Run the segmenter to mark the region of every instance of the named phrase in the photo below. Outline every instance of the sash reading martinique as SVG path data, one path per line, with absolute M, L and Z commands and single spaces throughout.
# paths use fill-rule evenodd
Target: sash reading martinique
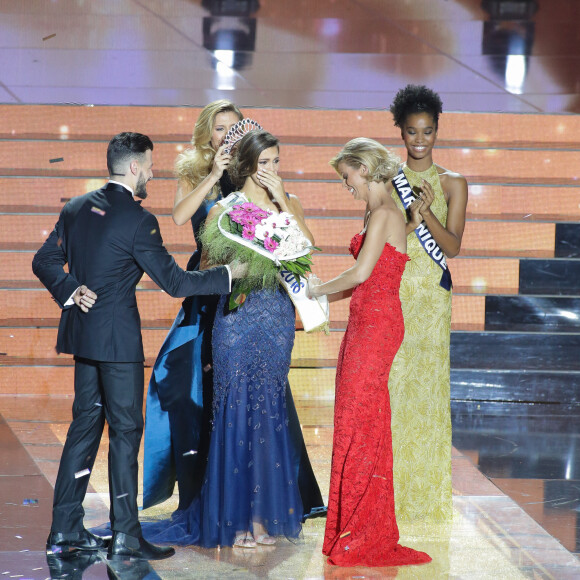
M 452 286 L 451 276 L 446 261 L 444 254 L 433 237 L 425 223 L 421 223 L 414 231 L 425 251 L 429 256 L 442 270 L 442 276 L 439 285 L 449 292 Z M 395 189 L 405 209 L 408 209 L 412 202 L 416 199 L 412 189 L 402 168 L 401 167 L 398 174 L 392 181 Z

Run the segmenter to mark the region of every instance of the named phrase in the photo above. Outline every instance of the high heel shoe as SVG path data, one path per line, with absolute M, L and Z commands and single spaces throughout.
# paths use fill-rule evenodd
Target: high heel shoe
M 236 535 L 235 537 L 233 546 L 243 548 L 256 548 L 257 544 L 256 541 L 250 532 L 244 532 Z

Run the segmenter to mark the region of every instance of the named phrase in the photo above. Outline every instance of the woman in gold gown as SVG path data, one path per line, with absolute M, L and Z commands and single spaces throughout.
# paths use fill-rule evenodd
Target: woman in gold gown
M 393 362 L 389 382 L 392 410 L 392 434 L 394 458 L 394 481 L 396 516 L 399 521 L 445 522 L 452 518 L 450 385 L 450 356 L 451 288 L 445 279 L 445 257 L 452 258 L 459 253 L 464 229 L 467 200 L 467 183 L 464 177 L 433 163 L 432 151 L 436 141 L 439 115 L 442 111 L 442 101 L 436 93 L 424 86 L 409 85 L 398 92 L 390 109 L 407 150 L 407 159 L 401 168 L 413 192 L 414 201 L 407 206 L 411 198 L 403 199 L 393 187 L 392 195 L 401 209 L 407 213 L 407 246 L 410 259 L 402 278 L 400 294 L 405 324 L 405 338 Z M 431 236 L 441 250 L 442 266 L 431 258 L 438 253 L 431 241 L 422 246 Z M 426 235 L 425 225 L 432 236 Z

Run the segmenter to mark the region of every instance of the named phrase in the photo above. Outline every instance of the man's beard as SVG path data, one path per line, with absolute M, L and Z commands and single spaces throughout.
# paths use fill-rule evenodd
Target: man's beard
M 146 190 L 147 180 L 141 175 L 140 175 L 137 183 L 135 189 L 134 196 L 139 198 L 143 200 L 146 199 L 148 194 Z

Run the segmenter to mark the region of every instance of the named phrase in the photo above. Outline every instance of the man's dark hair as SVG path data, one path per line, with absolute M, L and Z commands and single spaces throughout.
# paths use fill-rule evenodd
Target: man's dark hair
M 410 84 L 398 91 L 390 108 L 390 112 L 393 114 L 395 126 L 402 128 L 406 121 L 409 115 L 419 113 L 426 113 L 432 116 L 436 130 L 438 126 L 439 115 L 442 113 L 442 102 L 438 94 L 424 85 L 414 85 Z
M 142 159 L 147 150 L 153 150 L 153 143 L 149 137 L 140 133 L 130 132 L 122 132 L 112 138 L 108 145 L 107 154 L 107 166 L 110 176 L 119 175 L 117 176 L 125 175 L 125 171 L 121 168 L 124 164 L 132 159 L 137 158 Z

